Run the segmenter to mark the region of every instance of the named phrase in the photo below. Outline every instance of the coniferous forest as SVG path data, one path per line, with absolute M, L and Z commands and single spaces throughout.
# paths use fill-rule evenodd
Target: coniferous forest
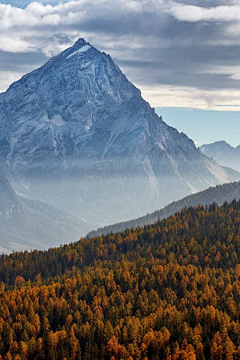
M 240 201 L 234 201 L 230 204 L 190 207 L 156 224 L 91 239 L 82 239 L 78 242 L 43 252 L 39 251 L 15 253 L 8 256 L 2 255 L 0 262 L 0 277 L 2 281 L 0 293 L 0 359 L 80 359 L 84 360 L 101 359 L 122 360 L 196 359 L 203 360 L 240 359 Z

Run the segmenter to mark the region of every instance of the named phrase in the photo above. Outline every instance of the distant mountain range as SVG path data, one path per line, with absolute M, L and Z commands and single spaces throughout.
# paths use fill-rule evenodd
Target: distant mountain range
M 0 253 L 8 253 L 12 251 L 28 250 L 33 249 L 44 249 L 66 243 L 76 241 L 80 238 L 80 234 L 86 232 L 91 228 L 86 223 L 65 212 L 48 205 L 44 202 L 25 199 L 17 195 L 13 190 L 8 180 L 0 176 Z
M 33 198 L 39 198 L 52 205 L 76 215 L 98 226 L 132 218 L 157 209 L 188 194 L 219 184 L 240 179 L 240 173 L 221 166 L 201 153 L 186 135 L 167 125 L 143 99 L 139 90 L 129 82 L 109 55 L 99 51 L 84 40 L 80 38 L 74 45 L 51 59 L 47 63 L 11 85 L 5 93 L 0 94 L 0 163 L 2 172 L 9 179 L 17 192 Z
M 219 141 L 211 144 L 203 145 L 200 148 L 201 152 L 207 156 L 213 159 L 220 164 L 224 166 L 230 167 L 235 170 L 240 171 L 240 145 L 234 148 L 226 142 L 224 141 Z
M 176 201 L 159 210 L 141 217 L 140 218 L 127 221 L 100 228 L 95 231 L 89 232 L 86 237 L 92 238 L 98 236 L 105 235 L 111 233 L 121 232 L 127 229 L 135 228 L 153 224 L 176 213 L 181 211 L 181 210 L 190 206 L 209 205 L 215 202 L 219 205 L 222 205 L 225 201 L 230 202 L 235 199 L 238 200 L 240 199 L 240 182 L 235 182 L 233 183 L 219 185 L 215 187 L 211 187 L 201 192 L 194 194 L 188 196 L 178 201 Z

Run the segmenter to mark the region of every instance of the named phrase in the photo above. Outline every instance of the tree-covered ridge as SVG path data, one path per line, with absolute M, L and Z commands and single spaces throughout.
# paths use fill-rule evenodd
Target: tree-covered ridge
M 18 253 L 0 257 L 0 276 L 3 281 L 0 292 L 0 353 L 3 359 L 129 359 L 202 359 L 240 359 L 240 266 L 239 262 L 240 250 L 240 201 L 234 201 L 230 204 L 226 203 L 219 207 L 215 204 L 205 208 L 201 206 L 188 208 L 167 219 L 152 225 L 92 239 L 82 239 L 77 243 L 50 250 L 46 252 Z
M 161 209 L 136 219 L 131 220 L 106 226 L 89 232 L 86 237 L 90 237 L 90 238 L 98 236 L 105 235 L 112 232 L 119 232 L 123 231 L 128 228 L 142 227 L 146 225 L 150 225 L 155 223 L 159 220 L 161 220 L 175 214 L 177 212 L 181 211 L 183 208 L 191 206 L 197 206 L 200 204 L 204 205 L 209 205 L 215 202 L 220 205 L 221 205 L 226 201 L 230 202 L 234 199 L 240 199 L 240 182 L 234 182 L 232 183 L 227 183 L 222 185 L 218 185 L 215 187 L 211 187 L 203 191 L 189 195 L 177 201 L 175 201 Z

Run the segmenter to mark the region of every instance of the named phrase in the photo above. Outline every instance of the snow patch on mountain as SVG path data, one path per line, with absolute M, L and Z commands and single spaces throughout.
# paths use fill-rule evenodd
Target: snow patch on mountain
M 198 189 L 191 184 L 190 182 L 185 179 L 185 181 L 191 190 L 191 193 L 194 194 L 198 192 Z
M 88 131 L 90 130 L 93 124 L 92 120 L 93 119 L 89 118 L 88 119 L 85 126 L 85 130 Z
M 216 163 L 212 162 L 207 165 L 207 166 L 209 170 L 216 178 L 221 184 L 229 182 L 228 179 L 228 177 L 226 171 L 224 171 L 224 168 L 223 168 L 219 165 Z
M 152 168 L 150 160 L 147 157 L 141 162 L 144 170 L 148 176 L 150 184 L 150 188 L 151 192 L 150 191 L 151 200 L 158 204 L 160 195 L 160 185 Z
M 68 59 L 76 55 L 79 55 L 87 51 L 92 47 L 88 45 L 86 45 L 81 48 L 75 51 L 69 55 L 67 56 L 67 60 Z

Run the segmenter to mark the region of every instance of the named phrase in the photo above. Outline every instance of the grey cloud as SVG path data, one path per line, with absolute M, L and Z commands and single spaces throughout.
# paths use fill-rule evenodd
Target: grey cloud
M 147 62 L 121 61 L 116 61 L 121 67 L 126 69 L 125 72 L 129 79 L 133 81 L 136 80 L 136 83 L 151 87 L 157 85 L 160 87 L 163 85 L 179 86 L 184 87 L 192 87 L 204 90 L 231 89 L 240 89 L 240 80 L 232 80 L 230 77 L 231 74 L 210 74 L 203 71 L 200 73 L 196 72 L 196 63 L 188 61 L 188 67 L 184 66 L 186 62 L 183 58 L 170 61 L 166 61 L 170 59 L 169 57 L 163 60 L 162 58 L 159 66 L 158 62 L 151 63 Z M 175 56 L 176 52 L 172 55 Z
M 240 49 L 240 15 L 234 18 L 233 6 L 238 6 L 238 1 L 218 0 L 121 0 L 117 2 L 110 0 L 101 0 L 97 1 L 87 0 L 62 2 L 62 5 L 54 6 L 58 1 L 45 1 L 53 6 L 46 8 L 39 4 L 23 10 L 20 16 L 16 15 L 13 10 L 9 20 L 0 16 L 0 26 L 1 32 L 0 49 L 9 51 L 0 53 L 0 71 L 15 71 L 19 74 L 31 70 L 46 61 L 46 55 L 51 56 L 73 43 L 77 37 L 84 37 L 101 50 L 111 54 L 117 63 L 133 82 L 147 87 L 165 85 L 197 88 L 201 90 L 238 89 L 240 84 L 238 76 L 235 72 L 239 63 Z M 15 47 L 8 48 L 8 42 L 16 40 L 16 28 L 19 40 L 23 42 L 15 54 Z M 194 8 L 184 8 L 190 5 L 195 6 L 200 15 L 195 19 Z M 227 22 L 222 20 L 222 9 L 225 5 Z M 211 16 L 202 10 L 211 10 Z M 22 1 L 12 0 L 13 5 Z M 221 72 L 222 66 L 228 69 Z M 16 19 L 15 23 L 10 19 Z M 56 16 L 51 18 L 47 15 Z
M 238 2 L 238 0 L 231 0 L 233 1 L 225 0 L 190 0 L 192 1 L 186 0 L 176 0 L 174 1 L 181 4 L 185 4 L 189 5 L 189 4 L 201 7 L 216 7 L 222 5 L 224 6 L 225 5 L 237 4 Z
M 43 63 L 49 59 L 41 52 L 35 53 L 21 53 L 16 56 L 14 53 L 12 53 L 0 51 L 0 69 L 2 70 L 11 71 L 15 71 L 17 68 L 19 71 L 23 71 L 32 67 L 32 70 L 35 66 L 39 66 Z

